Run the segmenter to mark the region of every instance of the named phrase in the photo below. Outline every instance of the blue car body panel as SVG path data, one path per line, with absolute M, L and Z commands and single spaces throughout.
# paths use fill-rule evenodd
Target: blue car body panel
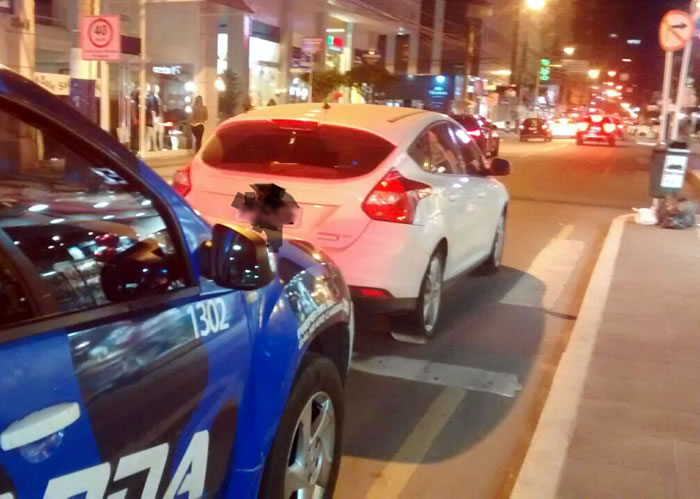
M 91 314 L 84 323 L 49 329 L 37 333 L 4 337 L 0 323 L 0 434 L 24 417 L 48 407 L 77 402 L 80 417 L 66 428 L 34 443 L 0 452 L 0 497 L 26 498 L 119 497 L 149 497 L 196 497 L 197 480 L 203 479 L 202 496 L 236 498 L 256 497 L 265 462 L 303 355 L 316 336 L 338 324 L 351 325 L 351 299 L 339 270 L 326 257 L 301 244 L 286 242 L 274 257 L 278 277 L 257 291 L 235 291 L 223 288 L 201 275 L 200 248 L 211 236 L 211 228 L 164 180 L 100 129 L 32 83 L 8 71 L 0 69 L 0 110 L 38 119 L 47 126 L 70 127 L 70 131 L 126 171 L 132 171 L 170 211 L 180 233 L 192 280 L 188 293 L 174 295 L 169 302 L 141 309 L 126 307 L 107 322 Z M 220 330 L 207 333 L 206 310 L 215 312 Z M 0 165 L 0 184 L 4 174 Z

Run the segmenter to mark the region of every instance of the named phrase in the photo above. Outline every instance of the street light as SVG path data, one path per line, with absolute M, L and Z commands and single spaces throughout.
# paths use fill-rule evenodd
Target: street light
M 588 77 L 591 79 L 598 79 L 600 75 L 600 70 L 598 69 L 592 69 L 588 70 Z
M 607 73 L 609 77 L 615 77 L 617 74 L 618 73 L 614 70 L 609 70 L 611 71 L 607 71 L 609 72 Z
M 574 48 L 576 47 L 565 47 L 563 50 L 564 54 L 568 56 L 570 56 L 574 55 L 576 49 Z
M 531 10 L 542 10 L 545 6 L 545 0 L 526 0 L 526 7 Z

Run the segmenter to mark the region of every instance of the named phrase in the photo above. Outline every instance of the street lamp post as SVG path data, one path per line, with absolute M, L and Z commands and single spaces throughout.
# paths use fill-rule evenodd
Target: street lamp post
M 525 39 L 523 45 L 523 49 L 520 61 L 518 59 L 518 48 L 520 44 L 520 34 L 521 30 L 519 17 L 523 14 L 519 2 L 518 13 L 516 19 L 515 26 L 514 47 L 512 61 L 513 69 L 512 67 L 513 76 L 510 80 L 517 85 L 519 97 L 518 112 L 523 104 L 523 74 L 527 67 L 529 32 L 530 34 L 529 26 L 526 26 L 525 35 Z M 541 11 L 546 6 L 546 0 L 525 0 L 525 9 L 529 11 Z M 524 19 L 529 22 L 529 16 L 523 15 Z M 539 83 L 539 73 L 536 76 L 536 83 Z M 539 64 L 539 60 L 536 62 Z

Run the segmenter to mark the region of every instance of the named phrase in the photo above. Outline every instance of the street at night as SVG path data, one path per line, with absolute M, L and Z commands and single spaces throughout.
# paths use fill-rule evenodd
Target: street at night
M 0 0 L 0 499 L 586 499 L 590 498 L 693 499 L 700 497 L 700 217 L 700 0 Z

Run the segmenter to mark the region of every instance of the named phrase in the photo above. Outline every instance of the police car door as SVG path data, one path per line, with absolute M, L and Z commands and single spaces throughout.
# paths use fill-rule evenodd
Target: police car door
M 54 125 L 29 124 L 0 108 L 0 327 L 0 498 L 151 498 L 196 497 L 216 493 L 227 474 L 235 433 L 237 408 L 249 369 L 250 343 L 241 294 L 218 288 L 194 275 L 182 234 L 172 215 L 159 196 L 119 166 L 100 161 L 98 153 Z M 78 144 L 69 150 L 63 143 Z

